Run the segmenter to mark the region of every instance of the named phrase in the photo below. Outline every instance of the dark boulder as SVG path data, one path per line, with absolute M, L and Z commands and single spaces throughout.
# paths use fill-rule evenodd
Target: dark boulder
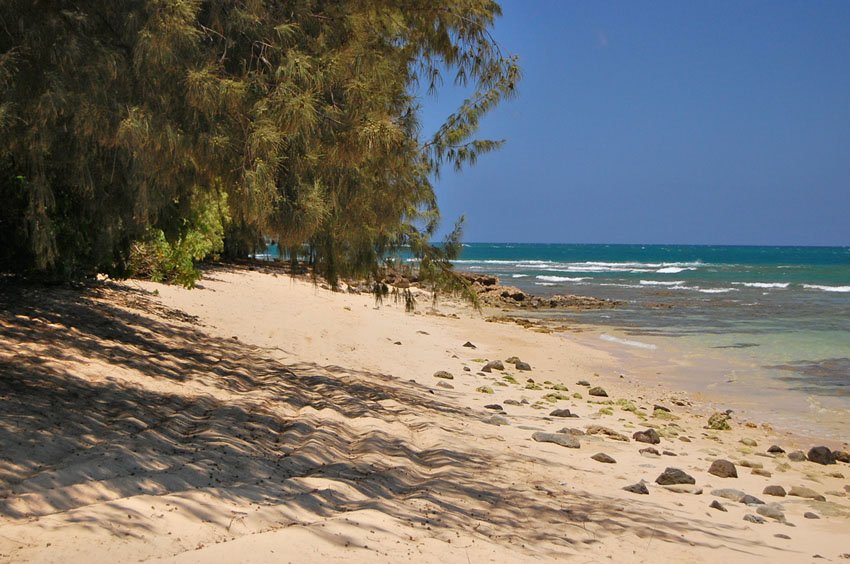
M 708 471 L 711 474 L 723 478 L 736 478 L 738 477 L 735 465 L 730 461 L 722 459 L 718 459 L 712 463 Z
M 624 487 L 622 489 L 628 492 L 644 495 L 648 495 L 649 491 L 647 487 L 643 481 L 642 481 L 635 484 Z
M 810 449 L 807 455 L 808 460 L 819 464 L 826 465 L 835 464 L 835 458 L 832 451 L 828 448 L 824 446 L 818 446 Z
M 499 360 L 495 360 L 487 363 L 481 370 L 485 372 L 490 372 L 493 370 L 503 371 L 505 368 L 503 363 Z
M 633 435 L 633 439 L 638 442 L 646 443 L 651 444 L 660 444 L 660 437 L 654 429 L 648 429 L 644 431 L 635 432 Z
M 657 477 L 655 481 L 660 485 L 689 484 L 695 484 L 696 482 L 694 478 L 678 468 L 667 467 L 664 472 Z
M 769 495 L 779 497 L 784 497 L 787 495 L 785 490 L 782 486 L 778 485 L 770 485 L 765 487 L 763 491 L 763 495 Z

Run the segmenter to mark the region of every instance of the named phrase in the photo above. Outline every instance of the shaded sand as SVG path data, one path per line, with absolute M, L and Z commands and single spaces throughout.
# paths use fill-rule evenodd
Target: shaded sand
M 541 334 L 508 324 L 484 322 L 481 315 L 450 303 L 434 313 L 424 297 L 418 315 L 405 314 L 401 304 L 376 305 L 370 296 L 333 293 L 282 275 L 226 269 L 213 271 L 196 291 L 132 281 L 79 291 L 4 289 L 0 298 L 0 562 L 121 561 L 235 562 L 398 561 L 451 562 L 606 561 L 811 561 L 816 554 L 834 562 L 850 551 L 850 464 L 824 466 L 765 454 L 774 442 L 789 451 L 814 445 L 783 430 L 749 427 L 733 417 L 731 431 L 706 431 L 707 407 L 646 377 L 619 379 L 614 358 L 560 334 Z M 654 425 L 661 436 L 660 457 L 639 454 L 646 444 L 581 435 L 579 449 L 531 440 L 531 434 L 600 424 L 627 435 Z M 767 517 L 764 525 L 743 520 L 757 509 L 710 494 L 714 488 L 735 488 L 768 502 L 779 502 L 788 525 Z M 653 483 L 668 465 L 691 474 L 702 493 L 675 493 Z M 716 458 L 764 466 L 768 479 L 738 464 L 738 478 L 717 478 L 707 470 Z M 826 501 L 762 495 L 766 485 L 805 486 L 825 496 Z M 479 372 L 485 361 L 514 356 L 530 363 L 532 370 Z M 671 407 L 675 422 L 651 416 L 655 402 Z M 591 398 L 579 378 L 606 389 L 610 398 Z M 621 490 L 646 479 L 649 496 Z M 555 408 L 572 410 L 579 418 L 548 417 Z M 590 457 L 606 453 L 617 461 L 607 465 Z M 453 380 L 433 378 L 438 369 L 452 373 Z M 488 404 L 500 404 L 506 412 L 495 417 Z M 728 512 L 708 508 L 717 499 Z M 542 389 L 525 389 L 529 377 Z

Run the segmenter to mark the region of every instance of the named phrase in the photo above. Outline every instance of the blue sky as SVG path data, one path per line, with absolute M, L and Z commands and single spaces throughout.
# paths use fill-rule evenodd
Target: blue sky
M 447 170 L 435 184 L 446 228 L 461 214 L 466 214 L 465 241 L 508 242 L 850 245 L 850 1 L 585 2 L 550 0 L 506 0 L 493 34 L 505 50 L 520 56 L 523 73 L 519 97 L 485 117 L 479 138 L 507 138 L 506 146 L 458 174 Z M 432 132 L 462 99 L 462 93 L 452 89 L 424 102 L 423 130 Z

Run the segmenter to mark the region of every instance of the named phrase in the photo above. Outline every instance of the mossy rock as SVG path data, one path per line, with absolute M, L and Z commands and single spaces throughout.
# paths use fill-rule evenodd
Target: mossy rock
M 569 397 L 563 394 L 556 392 L 546 394 L 543 398 L 545 400 L 554 403 L 560 400 L 568 400 Z
M 708 423 L 708 428 L 715 430 L 731 430 L 731 427 L 729 423 L 730 416 L 726 413 L 719 412 L 714 414 L 709 418 Z
M 533 383 L 527 383 L 525 387 L 525 389 L 532 390 L 542 390 L 543 388 L 539 385 L 535 383 L 531 382 Z
M 601 415 L 609 415 L 607 416 L 613 415 L 613 409 L 609 407 L 605 407 L 600 409 L 599 408 L 598 413 Z
M 579 393 L 577 392 L 572 394 L 572 397 L 579 400 L 583 399 L 582 395 Z
M 620 399 L 615 402 L 621 409 L 625 411 L 635 412 L 639 409 L 633 402 L 627 399 Z
M 506 387 L 508 386 L 508 384 L 504 382 L 500 381 L 494 381 L 493 384 L 497 386 Z
M 513 376 L 509 375 L 506 375 L 502 377 L 505 382 L 512 384 L 518 384 L 518 382 Z
M 553 387 L 554 390 L 559 391 L 568 391 L 568 387 L 562 384 L 555 384 Z
M 675 438 L 679 436 L 680 432 L 676 429 L 674 429 L 669 427 L 665 427 L 657 431 L 660 436 L 666 438 Z
M 656 419 L 668 421 L 676 421 L 680 419 L 679 417 L 669 412 L 659 409 L 654 409 L 652 417 Z
M 607 393 L 602 387 L 596 386 L 597 387 L 593 387 L 588 391 L 589 395 L 593 396 L 602 397 L 608 397 Z
M 487 386 L 481 386 L 477 388 L 476 387 L 476 391 L 487 394 L 492 394 L 494 393 L 493 389 Z

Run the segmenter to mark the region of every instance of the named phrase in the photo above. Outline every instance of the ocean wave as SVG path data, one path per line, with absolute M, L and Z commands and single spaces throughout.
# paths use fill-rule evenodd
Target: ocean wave
M 523 278 L 529 276 L 526 274 L 514 274 L 513 273 L 512 278 Z
M 468 265 L 474 265 L 479 268 L 488 266 L 503 267 L 525 270 L 533 270 L 565 274 L 582 274 L 629 273 L 633 274 L 650 273 L 671 274 L 691 270 L 704 265 L 700 262 L 646 262 L 628 261 L 618 262 L 596 261 L 567 262 L 548 260 L 526 259 L 507 260 L 503 259 L 459 259 L 452 262 L 467 268 L 474 268 Z
M 600 339 L 606 341 L 639 348 L 651 350 L 655 350 L 657 348 L 656 345 L 633 340 L 624 339 L 605 334 L 600 335 Z
M 459 264 L 488 264 L 511 265 L 515 265 L 519 262 L 516 260 L 508 260 L 486 259 L 457 259 L 452 261 L 452 263 Z M 415 260 L 417 259 L 408 259 L 408 261 Z
M 677 282 L 672 285 L 663 285 L 663 287 L 658 289 L 669 290 L 675 290 L 694 291 L 709 294 L 715 294 L 732 292 L 740 290 L 733 288 L 702 288 L 698 286 L 688 286 L 682 285 L 682 282 Z M 632 287 L 643 288 L 647 286 L 646 285 Z M 642 284 L 648 281 L 641 281 Z
M 608 273 L 615 272 L 644 273 L 655 272 L 655 269 L 639 268 L 634 268 L 630 267 L 622 268 L 602 266 L 580 265 L 570 265 L 556 266 L 539 267 L 537 268 L 549 272 L 578 273 Z
M 733 285 L 737 285 L 754 288 L 773 288 L 784 289 L 788 287 L 790 283 L 785 283 L 751 282 L 732 282 Z
M 713 294 L 726 293 L 730 292 L 739 291 L 738 289 L 734 288 L 688 288 L 690 289 L 694 289 L 702 293 Z
M 654 285 L 667 286 L 676 286 L 686 283 L 683 281 L 660 281 L 644 280 L 640 280 L 640 285 L 646 285 L 650 286 Z
M 540 275 L 536 276 L 537 279 L 549 282 L 578 282 L 589 279 L 587 277 L 571 277 L 549 276 Z
M 827 292 L 850 293 L 850 286 L 837 286 L 817 285 L 803 284 L 802 286 L 807 289 L 815 289 Z
M 638 285 L 619 283 L 599 283 L 598 286 L 610 287 L 629 288 L 640 288 L 643 286 Z
M 631 268 L 671 268 L 675 267 L 682 268 L 691 268 L 704 266 L 704 263 L 698 261 L 694 262 L 673 262 L 649 263 L 630 261 L 618 262 L 586 261 L 582 263 L 572 263 L 570 264 L 606 267 Z
M 547 282 L 536 282 L 535 285 L 540 286 L 555 286 L 555 283 Z
M 531 269 L 548 271 L 555 270 L 555 271 L 562 270 L 566 267 L 557 263 L 545 262 L 530 262 L 522 261 L 524 262 L 519 262 L 513 265 L 514 267 L 524 269 Z
M 670 267 L 665 267 L 658 270 L 655 272 L 662 274 L 674 274 L 690 270 L 695 270 L 694 268 L 688 267 L 680 267 L 672 266 Z

